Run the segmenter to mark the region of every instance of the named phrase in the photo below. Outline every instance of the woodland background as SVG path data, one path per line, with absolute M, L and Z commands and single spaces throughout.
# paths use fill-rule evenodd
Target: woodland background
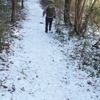
M 74 53 L 76 56 L 71 55 L 74 60 L 80 60 L 79 67 L 78 65 L 79 69 L 83 70 L 88 71 L 91 73 L 90 76 L 95 76 L 99 77 L 100 75 L 100 0 L 55 0 L 55 5 L 57 9 L 57 17 L 55 21 L 55 25 L 56 33 L 54 33 L 59 35 L 59 36 L 58 40 L 62 42 L 63 43 L 66 41 L 70 40 L 72 38 L 77 38 L 77 44 Z M 21 20 L 25 20 L 25 13 L 23 12 L 25 0 L 0 0 L 0 53 L 3 54 L 1 53 L 5 50 L 8 55 L 10 47 L 12 35 L 15 27 L 17 27 L 22 28 L 16 23 Z M 41 6 L 43 8 L 48 4 L 48 0 L 40 0 Z M 0 60 L 4 62 L 5 62 L 5 59 L 1 56 L 0 55 Z M 81 48 L 78 47 L 81 45 Z M 91 68 L 87 67 L 90 66 Z M 93 68 L 92 69 L 92 70 L 89 69 Z

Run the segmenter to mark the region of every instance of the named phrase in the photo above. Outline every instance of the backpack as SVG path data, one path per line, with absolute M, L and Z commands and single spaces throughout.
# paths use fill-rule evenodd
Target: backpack
M 51 5 L 48 5 L 47 12 L 47 16 L 49 17 L 53 17 L 54 16 L 54 12 L 55 8 L 53 4 L 49 4 Z

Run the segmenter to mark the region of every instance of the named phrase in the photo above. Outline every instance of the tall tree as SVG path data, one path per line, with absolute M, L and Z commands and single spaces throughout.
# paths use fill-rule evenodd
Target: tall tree
M 76 0 L 75 5 L 75 21 L 74 28 L 76 33 L 79 34 L 80 34 L 80 30 L 82 26 L 81 27 L 83 14 L 84 8 L 84 7 L 86 0 Z
M 82 26 L 80 31 L 82 34 L 86 34 L 84 33 L 86 32 L 89 19 L 90 15 L 92 14 L 93 8 L 97 0 L 92 0 L 92 2 L 90 6 L 89 11 L 86 13 L 84 23 L 83 21 Z
M 22 10 L 24 7 L 24 0 L 22 0 Z
M 91 5 L 87 13 L 85 15 L 84 11 L 84 7 L 86 2 L 86 0 L 76 0 L 75 3 L 75 20 L 74 29 L 77 34 L 85 34 L 86 30 L 87 30 L 87 26 L 89 19 L 90 16 L 92 12 L 92 10 L 97 0 L 92 0 Z M 83 17 L 84 17 L 84 18 L 83 19 Z
M 70 25 L 71 24 L 70 19 L 70 11 L 71 1 L 73 0 L 65 0 L 65 4 L 64 15 L 64 21 L 66 25 Z
M 12 4 L 12 13 L 11 18 L 11 22 L 15 22 L 15 18 L 16 6 L 16 0 L 11 0 Z

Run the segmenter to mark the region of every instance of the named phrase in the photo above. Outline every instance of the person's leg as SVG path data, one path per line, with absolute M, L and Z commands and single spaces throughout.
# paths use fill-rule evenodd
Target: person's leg
M 47 34 L 48 30 L 48 24 L 49 22 L 48 17 L 46 17 L 45 22 L 45 31 Z
M 53 18 L 50 18 L 49 21 L 49 31 L 51 31 L 52 25 Z

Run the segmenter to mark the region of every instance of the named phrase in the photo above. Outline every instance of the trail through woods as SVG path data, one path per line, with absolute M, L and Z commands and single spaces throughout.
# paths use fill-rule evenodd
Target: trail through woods
M 11 45 L 12 55 L 11 53 L 8 57 L 8 66 L 7 64 L 8 70 L 6 71 L 1 71 L 0 74 L 0 100 L 100 100 L 100 81 L 95 78 L 86 77 L 88 76 L 85 72 L 78 69 L 77 66 L 77 62 L 71 60 L 69 56 L 73 49 L 73 42 L 72 44 L 70 40 L 70 45 L 63 47 L 61 43 L 52 37 L 52 35 L 56 33 L 52 32 L 54 33 L 45 33 L 44 30 L 44 18 L 42 18 L 42 11 L 43 11 L 40 6 L 40 4 L 38 0 L 28 0 L 26 1 L 25 2 L 25 6 L 27 9 L 27 15 L 26 20 L 25 20 L 19 23 L 22 25 L 22 28 L 18 30 L 16 28 L 15 33 L 15 35 L 20 39 L 14 39 Z M 68 54 L 65 56 L 62 51 L 68 49 Z

